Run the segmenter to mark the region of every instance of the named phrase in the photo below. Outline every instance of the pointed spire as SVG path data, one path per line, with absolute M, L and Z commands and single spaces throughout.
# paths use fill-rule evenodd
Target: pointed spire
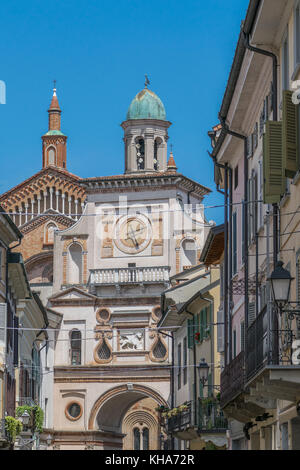
M 61 112 L 61 110 L 58 101 L 56 93 L 56 80 L 54 80 L 54 84 L 52 100 L 50 106 L 49 111 L 52 110 L 56 110 L 60 112 Z
M 172 171 L 176 172 L 177 170 L 177 166 L 176 166 L 173 154 L 172 147 L 171 150 L 169 160 L 167 164 L 167 169 L 168 171 Z

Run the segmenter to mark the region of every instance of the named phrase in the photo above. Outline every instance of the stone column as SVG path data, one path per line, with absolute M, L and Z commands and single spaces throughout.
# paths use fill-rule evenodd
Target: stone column
M 75 219 L 78 220 L 78 201 L 79 200 L 75 199 L 75 212 L 76 216 L 75 214 Z
M 31 201 L 31 220 L 34 216 L 34 202 L 35 202 L 33 198 Z
M 72 210 L 71 204 L 72 198 L 70 197 L 68 198 L 69 206 L 69 217 L 72 217 L 71 213 L 72 215 L 72 211 L 71 208 Z
M 62 214 L 65 214 L 65 195 L 63 192 L 61 196 L 62 198 Z
M 53 187 L 51 187 L 49 188 L 50 198 L 50 209 L 53 209 Z
M 38 206 L 38 214 L 40 214 L 40 206 L 41 196 L 39 196 L 41 195 L 37 196 Z
M 55 193 L 56 195 L 56 211 L 59 212 L 59 192 L 57 189 Z
M 28 219 L 28 205 L 29 204 L 25 203 L 25 223 L 27 223 Z

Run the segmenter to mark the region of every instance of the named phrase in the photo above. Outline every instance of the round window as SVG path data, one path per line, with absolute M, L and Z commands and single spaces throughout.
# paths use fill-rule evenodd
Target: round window
M 80 405 L 78 403 L 74 402 L 67 406 L 67 413 L 68 417 L 75 420 L 80 418 L 78 417 L 80 417 L 82 413 L 82 409 Z

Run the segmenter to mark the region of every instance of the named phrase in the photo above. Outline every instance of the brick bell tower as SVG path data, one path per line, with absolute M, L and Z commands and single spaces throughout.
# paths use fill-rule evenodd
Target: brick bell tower
M 61 110 L 58 101 L 56 93 L 55 81 L 54 83 L 53 94 L 51 103 L 48 112 L 49 119 L 48 120 L 48 132 L 42 136 L 43 146 L 43 169 L 49 166 L 53 166 L 61 168 L 66 169 L 66 148 L 67 136 L 62 133 L 60 129 L 61 123 Z

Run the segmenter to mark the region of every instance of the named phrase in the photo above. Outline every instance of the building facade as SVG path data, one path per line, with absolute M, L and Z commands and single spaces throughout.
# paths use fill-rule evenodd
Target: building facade
M 249 2 L 247 14 L 242 26 L 227 86 L 219 114 L 220 124 L 209 132 L 212 144 L 211 155 L 215 163 L 215 179 L 218 189 L 224 192 L 225 220 L 225 241 L 223 283 L 224 341 L 224 369 L 221 376 L 221 404 L 230 421 L 231 440 L 230 445 L 232 449 L 298 449 L 300 445 L 297 408 L 300 396 L 300 368 L 293 355 L 293 340 L 299 336 L 296 318 L 282 314 L 276 306 L 271 293 L 270 277 L 280 259 L 294 276 L 297 268 L 296 256 L 298 248 L 296 232 L 297 222 L 297 173 L 299 166 L 296 156 L 297 115 L 298 111 L 292 101 L 291 83 L 297 79 L 298 69 L 297 52 L 298 48 L 299 6 L 296 1 L 274 2 L 266 0 Z M 291 296 L 297 300 L 296 275 L 292 285 Z
M 220 360 L 220 355 L 217 350 L 217 320 L 220 301 L 220 274 L 219 267 L 211 267 L 207 269 L 203 264 L 175 275 L 171 280 L 173 286 L 164 292 L 162 296 L 162 319 L 158 325 L 172 333 L 174 348 L 173 360 L 174 372 L 172 378 L 172 394 L 171 407 L 162 413 L 166 430 L 174 441 L 174 449 L 185 449 L 198 450 L 210 448 L 219 449 L 225 449 L 227 445 L 227 422 L 221 410 L 219 401 L 221 365 Z M 201 363 L 207 365 L 208 371 L 205 383 L 200 380 L 198 368 Z
M 24 237 L 18 249 L 23 255 L 30 285 L 40 295 L 47 312 L 47 336 L 40 349 L 40 360 L 42 364 L 41 404 L 45 413 L 43 441 L 50 433 L 53 449 L 159 449 L 166 436 L 161 428 L 156 407 L 167 404 L 170 397 L 170 355 L 172 351 L 171 341 L 156 328 L 161 317 L 160 295 L 169 285 L 170 276 L 186 268 L 197 264 L 209 225 L 205 220 L 202 202 L 209 189 L 179 173 L 172 152 L 168 158 L 167 145 L 170 123 L 166 118 L 165 108 L 158 96 L 146 86 L 130 104 L 126 119 L 122 124 L 124 139 L 125 173 L 120 175 L 82 179 L 68 172 L 66 166 L 66 137 L 60 129 L 60 111 L 55 88 L 49 110 L 49 130 L 42 138 L 43 169 L 0 197 L 1 201 Z M 19 401 L 23 400 L 22 393 L 35 397 L 36 377 L 31 377 L 32 388 L 20 393 Z M 20 380 L 26 389 L 28 381 L 24 374 Z M 25 363 L 28 359 L 26 347 L 22 354 Z

